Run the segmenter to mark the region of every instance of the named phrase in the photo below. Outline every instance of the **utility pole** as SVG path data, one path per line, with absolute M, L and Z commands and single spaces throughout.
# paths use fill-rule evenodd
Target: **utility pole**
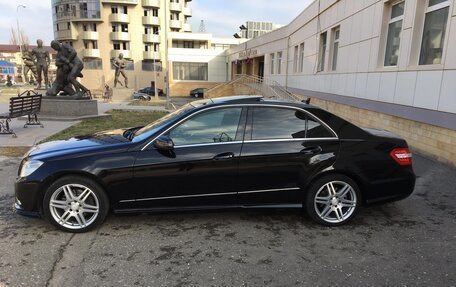
M 24 66 L 23 60 L 22 57 L 22 39 L 20 31 L 19 20 L 18 14 L 19 12 L 19 8 L 26 8 L 26 6 L 21 4 L 17 6 L 16 21 L 17 19 L 17 35 L 19 44 L 21 60 L 21 74 L 22 82 L 25 83 Z

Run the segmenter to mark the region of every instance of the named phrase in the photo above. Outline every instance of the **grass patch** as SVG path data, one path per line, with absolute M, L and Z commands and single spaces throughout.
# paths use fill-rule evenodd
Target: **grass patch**
M 85 120 L 43 140 L 42 142 L 67 139 L 76 136 L 89 134 L 106 130 L 140 126 L 146 125 L 162 117 L 167 114 L 167 112 L 157 111 L 144 111 L 122 110 L 112 110 L 112 111 L 107 112 L 113 116 L 109 118 L 89 119 Z
M 130 106 L 166 106 L 166 101 L 164 100 L 157 100 L 153 99 L 150 101 L 143 101 L 137 100 L 133 101 L 128 104 Z

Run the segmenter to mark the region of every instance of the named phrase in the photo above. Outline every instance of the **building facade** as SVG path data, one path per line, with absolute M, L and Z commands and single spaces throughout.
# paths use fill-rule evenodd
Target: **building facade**
M 156 79 L 157 84 L 160 88 L 164 88 L 165 74 L 161 71 L 167 67 L 165 43 L 167 32 L 191 32 L 192 28 L 187 19 L 192 16 L 192 11 L 188 4 L 192 0 L 52 0 L 55 39 L 61 42 L 67 42 L 73 46 L 84 63 L 84 76 L 81 80 L 84 85 L 93 90 L 101 90 L 105 83 L 112 86 L 114 78 L 114 68 L 112 64 L 112 59 L 118 57 L 121 52 L 130 63 L 126 68 L 130 87 L 136 89 L 149 85 Z
M 280 83 L 296 94 L 312 97 L 314 102 L 363 126 L 378 128 L 392 131 L 405 137 L 414 149 L 456 166 L 456 0 L 316 0 L 288 25 L 228 50 L 231 75 L 242 73 L 262 76 Z
M 187 33 L 171 32 L 169 35 L 169 46 L 168 55 L 170 66 L 170 91 L 173 96 L 188 96 L 191 89 L 199 88 L 210 88 L 215 86 L 220 83 L 227 82 L 230 77 L 226 51 L 230 48 L 236 46 L 245 41 L 245 39 L 221 38 L 215 38 L 209 33 Z
M 241 38 L 252 39 L 263 35 L 269 32 L 279 28 L 283 26 L 284 25 L 281 25 L 275 24 L 271 22 L 251 21 L 247 21 L 244 25 L 243 23 L 239 28 L 241 30 L 233 35 L 236 38 Z

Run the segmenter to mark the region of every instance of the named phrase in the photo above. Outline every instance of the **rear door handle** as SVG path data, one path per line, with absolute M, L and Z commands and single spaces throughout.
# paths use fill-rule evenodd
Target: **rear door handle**
M 230 152 L 225 152 L 227 153 L 224 153 L 217 155 L 212 159 L 216 160 L 229 160 L 234 158 L 234 153 Z
M 308 147 L 303 149 L 302 151 L 301 149 L 301 153 L 306 154 L 317 154 L 321 152 L 322 150 L 323 149 L 319 146 L 311 146 L 313 147 Z

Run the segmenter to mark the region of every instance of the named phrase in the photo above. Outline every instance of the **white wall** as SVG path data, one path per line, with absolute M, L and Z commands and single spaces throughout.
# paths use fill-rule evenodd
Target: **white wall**
M 388 6 L 391 1 L 375 0 L 318 0 L 313 3 L 288 25 L 277 30 L 228 50 L 230 62 L 237 60 L 241 51 L 252 49 L 257 51 L 257 56 L 265 55 L 265 77 L 270 78 L 290 87 L 378 101 L 445 112 L 456 113 L 456 16 L 455 0 L 450 0 L 450 11 L 446 33 L 443 62 L 439 64 L 418 66 L 418 61 L 426 0 L 406 0 L 400 45 L 398 65 L 394 67 L 383 67 L 383 62 L 389 12 Z M 337 71 L 330 71 L 330 50 L 331 29 L 340 25 L 340 38 Z M 294 46 L 305 42 L 304 72 L 300 73 L 293 73 Z M 319 34 L 328 31 L 325 71 L 317 72 L 319 49 Z M 270 74 L 270 54 L 275 52 L 276 58 L 279 51 L 283 52 L 282 75 Z M 320 10 L 320 17 L 316 16 Z

